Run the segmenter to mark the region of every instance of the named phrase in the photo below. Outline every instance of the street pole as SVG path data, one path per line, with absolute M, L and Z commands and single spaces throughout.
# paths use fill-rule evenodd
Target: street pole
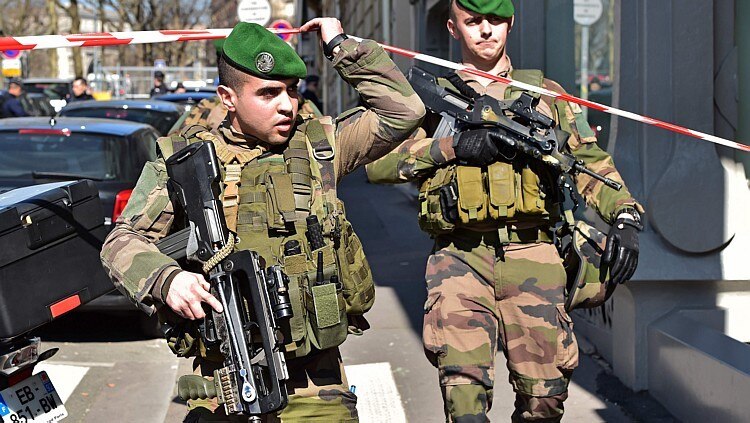
M 589 65 L 589 25 L 583 25 L 581 29 L 581 72 L 580 93 L 580 97 L 586 101 L 588 98 L 588 85 L 589 73 L 588 69 Z M 588 108 L 582 108 L 584 117 L 587 118 Z

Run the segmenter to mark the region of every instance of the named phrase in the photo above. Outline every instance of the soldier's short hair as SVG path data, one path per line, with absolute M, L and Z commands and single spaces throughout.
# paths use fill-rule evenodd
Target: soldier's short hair
M 231 66 L 227 61 L 220 57 L 217 64 L 220 83 L 232 89 L 238 93 L 246 79 L 245 73 Z

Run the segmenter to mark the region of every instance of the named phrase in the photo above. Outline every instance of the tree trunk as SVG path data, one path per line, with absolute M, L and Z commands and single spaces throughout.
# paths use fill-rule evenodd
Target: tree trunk
M 71 18 L 71 34 L 80 34 L 80 24 L 81 24 L 78 5 L 78 0 L 70 0 L 70 4 L 68 8 L 68 12 Z M 74 73 L 76 77 L 85 75 L 84 74 L 81 52 L 81 48 L 73 48 L 72 51 L 74 67 Z
M 56 4 L 55 0 L 47 0 L 46 3 L 49 19 L 49 25 L 48 34 L 59 34 L 58 22 L 58 18 Z M 49 52 L 50 70 L 50 74 L 54 77 L 59 77 L 59 73 L 57 49 L 50 49 Z

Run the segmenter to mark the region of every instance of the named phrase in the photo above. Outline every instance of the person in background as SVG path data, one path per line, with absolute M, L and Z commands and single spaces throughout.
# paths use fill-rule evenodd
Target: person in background
M 88 91 L 88 84 L 86 79 L 82 77 L 76 77 L 72 84 L 71 92 L 66 97 L 67 102 L 72 102 L 89 100 L 93 100 L 94 98 Z
M 2 117 L 24 117 L 29 115 L 22 106 L 19 97 L 23 94 L 22 81 L 19 79 L 14 78 L 9 80 L 7 92 L 3 95 L 2 113 Z
M 320 78 L 316 75 L 310 75 L 305 78 L 305 88 L 303 92 L 302 90 L 302 95 L 305 99 L 311 101 L 322 113 L 323 106 L 321 101 L 318 96 L 318 91 Z
M 173 92 L 174 93 L 178 94 L 181 93 L 185 93 L 186 91 L 186 89 L 182 83 L 181 82 L 177 84 Z
M 154 74 L 154 85 L 150 92 L 150 97 L 153 97 L 169 93 L 168 92 L 167 88 L 164 84 L 164 73 L 160 71 L 156 71 Z

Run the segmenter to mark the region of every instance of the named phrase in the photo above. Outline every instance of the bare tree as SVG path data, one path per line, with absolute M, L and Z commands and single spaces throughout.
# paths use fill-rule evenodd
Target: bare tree
M 127 26 L 136 31 L 160 30 L 167 29 L 172 30 L 204 28 L 208 21 L 210 1 L 206 0 L 104 0 L 109 8 L 117 12 L 121 24 Z M 140 44 L 140 60 L 142 64 L 152 64 L 156 58 L 162 58 L 171 66 L 182 66 L 194 60 L 189 51 L 191 43 L 161 43 L 157 44 Z

